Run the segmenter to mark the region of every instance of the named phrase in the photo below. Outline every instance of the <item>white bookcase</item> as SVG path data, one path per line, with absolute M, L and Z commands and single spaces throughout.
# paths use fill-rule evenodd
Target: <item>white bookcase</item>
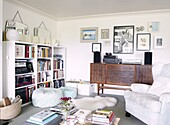
M 3 87 L 4 91 L 3 95 L 8 97 L 11 98 L 15 98 L 15 96 L 19 94 L 22 98 L 23 100 L 23 104 L 24 104 L 31 101 L 31 95 L 33 90 L 40 87 L 59 87 L 57 86 L 56 86 L 55 82 L 60 80 L 64 81 L 65 79 L 65 49 L 64 47 L 48 45 L 44 44 L 39 44 L 23 42 L 15 41 L 4 41 L 3 44 Z M 54 64 L 54 60 L 59 60 L 63 63 L 60 63 L 61 67 L 57 69 L 55 65 Z M 53 76 L 57 73 L 54 72 L 59 72 L 58 77 Z M 56 57 L 56 55 L 58 56 L 60 57 Z M 62 72 L 60 75 L 60 71 Z

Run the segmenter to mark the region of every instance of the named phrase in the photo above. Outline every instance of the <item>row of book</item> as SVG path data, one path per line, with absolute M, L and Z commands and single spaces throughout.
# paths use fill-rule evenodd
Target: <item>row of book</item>
M 53 60 L 53 68 L 56 69 L 63 69 L 64 67 L 64 61 L 60 59 L 57 59 Z
M 53 86 L 52 83 L 53 82 L 43 82 L 45 83 L 41 83 L 37 85 L 37 88 L 48 88 Z
M 51 76 L 49 72 L 38 72 L 37 77 L 37 82 L 40 82 L 51 81 Z
M 29 102 L 32 100 L 32 94 L 35 89 L 35 86 L 28 86 L 30 87 L 19 88 L 21 89 L 16 89 L 15 94 L 16 95 L 20 95 L 22 99 L 22 104 Z
M 53 73 L 53 79 L 59 79 L 64 77 L 64 70 L 62 69 L 60 70 L 54 70 Z
M 15 76 L 15 86 L 16 88 L 19 87 L 25 86 L 33 84 L 35 84 L 35 76 L 33 75 L 18 75 L 20 76 Z
M 27 45 L 15 45 L 15 57 L 18 58 L 35 58 L 35 47 Z
M 52 57 L 52 48 L 48 47 L 39 47 L 38 50 L 37 57 L 46 57 L 47 58 Z
M 116 118 L 115 113 L 114 112 L 110 110 L 106 110 L 102 109 L 103 110 L 97 110 L 92 113 L 92 119 L 91 117 L 92 123 L 102 125 L 112 125 L 112 124 Z
M 63 86 L 65 86 L 65 80 L 63 79 L 58 79 L 60 80 L 55 80 L 53 81 L 54 85 L 54 88 L 59 88 Z
M 49 60 L 38 60 L 37 65 L 38 72 L 39 71 L 44 71 L 51 70 L 51 61 Z
M 56 120 L 55 120 L 58 116 L 56 113 L 46 109 L 43 110 L 31 116 L 26 120 L 27 122 L 39 125 L 50 125 L 56 123 Z

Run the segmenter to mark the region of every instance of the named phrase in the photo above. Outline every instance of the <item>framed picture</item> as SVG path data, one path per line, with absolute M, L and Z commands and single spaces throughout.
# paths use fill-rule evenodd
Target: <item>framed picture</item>
M 83 43 L 96 42 L 98 41 L 98 28 L 96 27 L 89 27 L 87 28 L 81 28 L 81 35 L 80 33 L 81 36 L 80 41 Z
M 146 51 L 150 50 L 151 44 L 151 34 L 149 33 L 141 33 L 137 34 L 137 42 L 136 46 L 138 51 Z
M 109 29 L 101 29 L 101 39 L 109 39 Z
M 133 54 L 134 50 L 134 26 L 132 25 L 130 26 L 114 26 L 114 32 L 113 30 L 114 35 L 113 42 L 113 53 L 118 54 Z
M 101 52 L 101 43 L 92 43 L 92 52 Z
M 161 37 L 155 37 L 154 46 L 154 48 L 163 48 L 163 38 Z

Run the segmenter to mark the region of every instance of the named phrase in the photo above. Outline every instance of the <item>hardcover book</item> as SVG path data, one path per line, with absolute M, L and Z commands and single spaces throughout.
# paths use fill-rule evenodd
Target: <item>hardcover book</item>
M 15 45 L 15 57 L 18 58 L 25 58 L 25 45 Z
M 50 117 L 56 113 L 49 110 L 44 110 L 42 111 L 37 113 L 31 116 L 30 119 L 34 121 L 41 122 L 42 122 Z

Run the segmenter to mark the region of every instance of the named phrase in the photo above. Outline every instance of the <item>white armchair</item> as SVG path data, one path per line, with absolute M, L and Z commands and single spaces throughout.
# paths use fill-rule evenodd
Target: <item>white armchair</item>
M 135 83 L 131 85 L 131 91 L 125 91 L 124 96 L 125 100 L 125 104 L 126 116 L 130 116 L 130 114 L 131 114 L 139 119 L 145 123 L 149 125 L 170 125 L 170 117 L 169 119 L 170 113 L 170 64 L 157 63 L 153 65 L 152 69 L 153 79 L 154 81 L 152 85 L 150 85 Z

